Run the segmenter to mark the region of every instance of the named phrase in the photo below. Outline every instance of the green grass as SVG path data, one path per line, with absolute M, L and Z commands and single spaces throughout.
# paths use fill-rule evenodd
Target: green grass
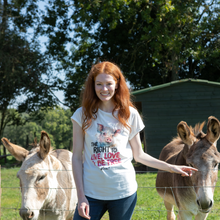
M 162 198 L 160 198 L 156 191 L 155 186 L 156 173 L 145 173 L 143 174 L 137 174 L 138 190 L 138 199 L 132 219 L 133 220 L 162 220 L 166 219 L 166 213 Z M 5 169 L 1 168 L 1 185 L 2 189 L 1 202 L 1 220 L 10 220 L 21 219 L 19 215 L 19 209 L 21 205 L 21 196 L 19 188 L 19 181 L 16 177 L 16 173 L 18 172 L 19 168 L 15 168 Z M 213 208 L 208 217 L 209 220 L 214 220 L 219 219 L 220 211 L 220 171 L 219 173 L 219 179 L 216 186 L 214 199 L 215 203 Z M 109 220 L 107 212 L 101 220 Z
M 19 209 L 21 205 L 21 195 L 19 187 L 19 180 L 16 176 L 17 172 L 18 172 L 19 168 L 12 168 L 6 169 L 2 168 L 1 171 L 1 186 L 2 190 L 1 197 L 1 219 L 4 220 L 9 220 L 22 219 L 19 215 Z

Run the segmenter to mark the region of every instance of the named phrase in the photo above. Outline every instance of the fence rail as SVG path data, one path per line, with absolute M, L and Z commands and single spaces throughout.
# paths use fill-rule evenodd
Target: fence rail
M 5 155 L 0 155 L 0 159 L 3 159 L 9 156 L 11 156 L 11 154 L 7 154 Z

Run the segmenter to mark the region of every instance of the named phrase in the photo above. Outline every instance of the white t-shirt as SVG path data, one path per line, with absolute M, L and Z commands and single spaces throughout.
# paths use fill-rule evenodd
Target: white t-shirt
M 130 116 L 128 121 L 131 131 L 123 126 L 117 119 L 113 117 L 112 113 L 105 112 L 99 109 L 97 113 L 97 119 L 92 121 L 91 125 L 85 132 L 84 148 L 83 181 L 85 195 L 92 198 L 104 200 L 113 200 L 128 197 L 137 191 L 137 185 L 134 168 L 131 162 L 133 158 L 132 150 L 129 141 L 139 132 L 144 128 L 144 125 L 138 111 L 132 107 L 130 107 Z M 75 111 L 71 119 L 75 121 L 82 127 L 82 107 Z M 116 110 L 116 117 L 118 112 Z

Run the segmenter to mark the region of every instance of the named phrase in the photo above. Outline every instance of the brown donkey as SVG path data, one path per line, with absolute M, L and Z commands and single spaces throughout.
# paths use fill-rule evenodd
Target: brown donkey
M 20 215 L 23 220 L 72 220 L 77 201 L 77 197 L 74 179 L 73 179 L 71 162 L 72 156 L 72 152 L 62 149 L 52 150 L 51 148 L 49 136 L 45 131 L 41 131 L 41 137 L 40 144 L 30 151 L 11 143 L 7 138 L 1 138 L 4 145 L 13 156 L 19 161 L 23 161 L 22 165 L 16 176 L 20 179 L 20 184 L 22 196 L 22 206 L 20 210 Z
M 186 122 L 180 122 L 177 127 L 178 137 L 174 139 L 162 149 L 159 159 L 171 164 L 182 165 L 188 165 L 197 168 L 199 172 L 194 172 L 191 177 L 182 177 L 181 175 L 167 172 L 158 172 L 156 183 L 157 191 L 164 201 L 165 206 L 167 210 L 167 220 L 175 220 L 174 205 L 178 207 L 178 220 L 191 220 L 194 215 L 196 220 L 203 220 L 207 218 L 208 214 L 212 207 L 214 202 L 213 197 L 218 175 L 218 164 L 220 161 L 220 154 L 217 149 L 216 145 L 220 134 L 220 123 L 215 117 L 211 116 L 208 118 L 207 129 L 207 134 L 203 134 L 202 130 L 204 123 L 195 125 L 195 128 L 189 127 Z

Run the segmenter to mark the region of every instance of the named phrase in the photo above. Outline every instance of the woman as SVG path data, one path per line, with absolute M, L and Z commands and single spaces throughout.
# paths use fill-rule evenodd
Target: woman
M 138 162 L 151 167 L 166 171 L 180 174 L 184 176 L 192 175 L 192 171 L 197 171 L 196 169 L 185 166 L 179 166 L 168 164 L 153 157 L 143 152 L 139 134 L 139 132 L 145 127 L 138 112 L 135 108 L 130 100 L 129 90 L 124 77 L 120 70 L 115 64 L 108 62 L 102 62 L 93 66 L 85 83 L 85 87 L 82 102 L 82 107 L 76 110 L 71 118 L 73 123 L 73 150 L 72 165 L 78 198 L 78 205 L 73 220 L 87 219 L 96 220 L 100 220 L 107 210 L 111 220 L 130 220 L 136 203 L 137 197 L 136 193 L 137 189 L 137 185 L 135 177 L 135 172 L 131 162 L 133 158 Z

